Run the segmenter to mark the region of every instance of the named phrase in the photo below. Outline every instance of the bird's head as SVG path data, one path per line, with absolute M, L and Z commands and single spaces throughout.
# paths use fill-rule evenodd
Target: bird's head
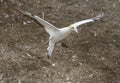
M 71 25 L 67 27 L 69 27 L 69 28 L 77 33 L 78 33 L 78 30 L 76 26 Z

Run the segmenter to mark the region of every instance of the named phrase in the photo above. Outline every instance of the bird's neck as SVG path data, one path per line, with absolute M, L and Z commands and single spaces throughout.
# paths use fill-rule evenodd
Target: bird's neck
M 72 31 L 72 28 L 68 27 L 65 28 L 65 33 L 69 35 Z
M 73 25 L 72 27 L 72 23 L 71 25 L 66 28 L 72 29 Z
M 63 28 L 61 29 L 64 33 L 68 33 L 68 34 L 72 32 L 72 29 L 68 27 Z

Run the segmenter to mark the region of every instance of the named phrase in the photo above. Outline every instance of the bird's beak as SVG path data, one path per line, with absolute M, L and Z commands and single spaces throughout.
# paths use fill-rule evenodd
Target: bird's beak
M 77 34 L 78 32 L 78 31 L 77 27 L 74 27 L 74 30 Z

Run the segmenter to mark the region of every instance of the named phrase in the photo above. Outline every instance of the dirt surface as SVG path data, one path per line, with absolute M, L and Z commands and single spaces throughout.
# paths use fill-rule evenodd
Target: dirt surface
M 81 20 L 90 18 L 104 12 L 104 18 L 99 21 L 92 23 L 86 24 L 79 27 L 79 33 L 77 34 L 73 32 L 70 36 L 63 40 L 69 45 L 68 49 L 61 46 L 61 43 L 57 43 L 54 50 L 53 54 L 50 60 L 48 60 L 47 55 L 47 50 L 48 45 L 45 44 L 49 36 L 46 32 L 43 27 L 38 25 L 32 20 L 26 17 L 14 10 L 9 7 L 10 3 L 5 0 L 0 0 L 0 83 L 120 83 L 120 0 L 11 0 L 12 3 L 16 4 L 16 6 L 22 10 L 35 14 L 43 18 L 44 13 L 44 19 L 48 21 L 58 27 L 64 27 L 70 24 Z

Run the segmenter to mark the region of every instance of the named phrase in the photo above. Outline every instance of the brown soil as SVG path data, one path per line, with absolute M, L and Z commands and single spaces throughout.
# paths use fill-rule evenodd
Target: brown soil
M 92 23 L 86 24 L 79 27 L 79 33 L 77 34 L 73 32 L 69 37 L 64 40 L 69 46 L 69 48 L 65 48 L 61 46 L 61 43 L 57 43 L 54 50 L 53 55 L 49 61 L 47 58 L 47 49 L 46 51 L 48 45 L 45 44 L 49 36 L 44 29 L 44 28 L 35 23 L 35 22 L 12 9 L 8 6 L 9 2 L 5 2 L 8 0 L 0 0 L 0 83 L 120 83 L 120 0 L 11 0 L 16 6 L 22 10 L 35 14 L 41 17 L 43 12 L 46 20 L 55 25 L 61 27 L 67 26 L 70 24 L 81 20 L 90 18 L 97 15 L 103 11 L 105 15 L 104 18 L 99 21 Z

